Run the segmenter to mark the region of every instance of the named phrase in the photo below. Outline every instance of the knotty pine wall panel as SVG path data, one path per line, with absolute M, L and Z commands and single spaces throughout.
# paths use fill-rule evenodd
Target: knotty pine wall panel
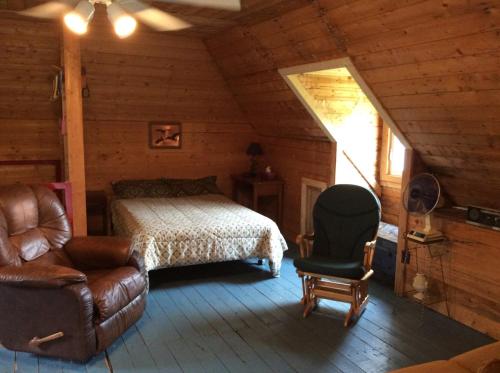
M 0 20 L 0 160 L 31 160 L 60 159 L 62 152 L 59 121 L 60 113 L 60 103 L 51 101 L 52 89 L 52 78 L 56 71 L 52 66 L 59 66 L 59 29 L 54 23 L 39 22 L 1 12 Z M 0 170 L 1 176 L 0 184 L 8 184 L 18 182 L 46 182 L 55 180 L 55 171 L 53 167 L 13 166 L 3 166 Z
M 430 171 L 436 174 L 453 203 L 461 205 L 476 204 L 500 209 L 500 120 L 500 110 L 497 103 L 500 92 L 500 17 L 498 0 L 452 0 L 445 2 L 430 0 L 345 0 L 318 0 L 258 22 L 243 24 L 207 39 L 206 43 L 240 105 L 261 135 L 281 136 L 285 143 L 287 134 L 313 142 L 325 137 L 279 76 L 276 69 L 348 56 Z M 483 279 L 497 275 L 498 267 L 481 266 L 481 257 L 498 257 L 498 231 L 487 234 L 472 231 L 443 218 L 450 240 L 467 241 L 469 249 L 479 254 L 473 257 L 465 250 L 452 251 L 453 258 L 447 270 L 457 276 L 448 277 L 452 317 L 498 337 L 498 324 L 492 322 L 498 315 L 498 306 L 488 301 L 491 288 L 477 286 Z M 269 103 L 261 106 L 251 98 L 256 95 Z M 296 216 L 286 218 L 298 222 L 299 210 L 287 210 Z M 457 263 L 468 263 L 468 269 Z M 460 277 L 469 279 L 459 282 Z
M 259 140 L 263 148 L 264 154 L 262 163 L 271 165 L 277 172 L 284 181 L 284 198 L 283 227 L 282 232 L 288 240 L 294 242 L 296 237 L 300 232 L 301 191 L 302 183 L 302 178 L 307 178 L 324 182 L 329 184 L 335 169 L 334 159 L 331 155 L 335 153 L 336 144 L 332 143 L 327 140 L 309 140 L 268 136 L 260 136 Z
M 218 176 L 218 183 L 225 193 L 229 194 L 231 189 L 230 174 L 243 172 L 249 167 L 245 149 L 255 136 L 255 132 L 243 115 L 202 41 L 198 38 L 179 36 L 174 33 L 149 33 L 143 28 L 126 40 L 120 40 L 115 37 L 102 13 L 98 13 L 89 34 L 82 40 L 82 61 L 87 71 L 87 79 L 91 97 L 84 99 L 84 112 L 86 153 L 87 189 L 110 189 L 110 182 L 122 179 L 168 177 L 200 177 L 214 174 Z M 180 121 L 183 126 L 182 148 L 178 150 L 169 149 L 161 150 L 148 148 L 148 125 L 149 121 Z

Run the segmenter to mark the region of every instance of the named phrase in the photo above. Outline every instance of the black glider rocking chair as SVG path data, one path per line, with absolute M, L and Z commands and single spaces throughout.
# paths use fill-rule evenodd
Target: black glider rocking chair
M 368 279 L 374 274 L 371 268 L 380 219 L 381 209 L 379 200 L 372 192 L 360 186 L 344 184 L 339 184 L 329 188 L 321 193 L 316 202 L 313 211 L 314 234 L 298 235 L 297 240 L 300 250 L 300 257 L 294 260 L 294 264 L 301 279 L 303 290 L 303 297 L 301 301 L 304 305 L 303 317 L 307 317 L 317 306 L 320 298 L 345 302 L 351 305 L 344 322 L 344 326 L 348 326 L 353 316 L 359 317 L 363 311 L 368 301 Z

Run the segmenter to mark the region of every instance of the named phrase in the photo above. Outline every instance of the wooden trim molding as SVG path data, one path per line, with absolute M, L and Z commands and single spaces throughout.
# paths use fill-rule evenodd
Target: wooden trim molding
M 396 294 L 403 297 L 405 282 L 405 267 L 403 261 L 403 253 L 406 248 L 406 233 L 408 229 L 408 221 L 409 217 L 408 213 L 404 207 L 401 207 L 399 216 L 398 227 L 398 236 L 396 260 L 395 286 L 394 289 Z M 405 149 L 405 160 L 404 169 L 402 177 L 401 190 L 401 202 L 402 204 L 403 193 L 413 174 L 415 152 L 411 149 Z
M 307 234 L 312 232 L 306 232 L 307 228 L 307 218 L 309 213 L 312 212 L 312 207 L 309 202 L 308 195 L 308 188 L 315 188 L 320 190 L 320 193 L 328 187 L 326 182 L 303 177 L 301 184 L 301 222 L 300 220 L 301 226 L 301 234 Z

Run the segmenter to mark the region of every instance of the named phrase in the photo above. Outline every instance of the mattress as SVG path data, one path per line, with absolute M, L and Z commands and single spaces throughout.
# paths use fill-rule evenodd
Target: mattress
M 188 197 L 123 199 L 112 201 L 112 217 L 115 234 L 132 238 L 135 249 L 143 255 L 147 270 L 252 258 L 268 259 L 273 275 L 278 276 L 284 251 L 287 250 L 287 245 L 276 224 L 270 219 L 236 203 L 221 195 L 209 194 Z

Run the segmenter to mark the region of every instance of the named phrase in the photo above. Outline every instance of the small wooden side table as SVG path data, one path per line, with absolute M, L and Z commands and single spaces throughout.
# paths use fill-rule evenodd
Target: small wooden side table
M 107 196 L 104 191 L 87 191 L 86 194 L 87 218 L 88 234 L 92 236 L 97 235 L 108 235 L 108 205 Z
M 423 305 L 428 306 L 438 303 L 444 302 L 445 304 L 448 317 L 450 317 L 450 311 L 448 301 L 448 293 L 443 264 L 443 257 L 449 253 L 449 246 L 450 242 L 446 237 L 435 241 L 425 242 L 416 241 L 410 238 L 406 238 L 406 243 L 405 256 L 407 256 L 409 252 L 413 251 L 415 255 L 416 272 L 424 273 L 429 281 L 433 280 L 432 274 L 433 266 L 432 260 L 439 259 L 439 265 L 442 288 L 438 294 L 432 295 L 426 292 L 425 297 L 422 301 L 418 301 Z M 420 250 L 426 250 L 428 254 L 430 261 L 426 270 L 419 267 L 419 261 L 418 256 Z M 411 290 L 405 293 L 410 296 L 410 299 L 415 300 L 412 296 L 415 291 Z M 407 261 L 405 259 L 404 265 L 406 270 Z
M 250 191 L 252 197 L 251 208 L 255 211 L 259 212 L 259 201 L 260 197 L 273 196 L 277 198 L 277 223 L 280 228 L 282 227 L 283 211 L 283 192 L 284 182 L 280 179 L 266 179 L 259 176 L 237 175 L 231 175 L 233 182 L 233 199 L 238 203 L 241 191 Z

